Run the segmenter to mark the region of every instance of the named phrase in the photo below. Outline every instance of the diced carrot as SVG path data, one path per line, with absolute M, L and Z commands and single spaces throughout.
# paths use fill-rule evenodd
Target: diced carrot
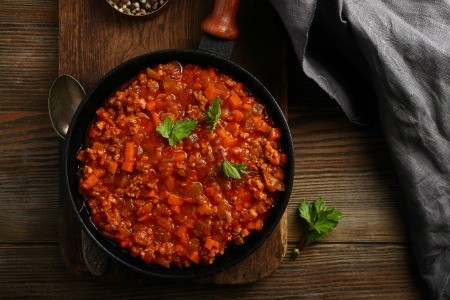
M 263 222 L 262 219 L 258 219 L 257 221 L 256 219 L 255 229 L 259 231 L 262 230 L 263 226 Z
M 92 138 L 96 138 L 99 134 L 99 132 L 92 127 L 91 128 L 89 131 L 89 136 Z
M 134 162 L 126 161 L 122 164 L 121 168 L 123 171 L 132 172 L 133 172 L 134 166 Z
M 172 205 L 171 208 L 172 211 L 176 213 L 180 213 L 181 211 L 181 210 L 180 206 L 176 205 Z
M 254 126 L 257 131 L 264 132 L 268 132 L 269 129 L 270 131 L 270 127 L 264 120 L 263 121 L 261 116 L 255 116 L 251 119 L 253 119 Z
M 244 87 L 243 83 L 236 83 L 233 87 L 233 91 L 236 92 L 241 92 L 244 88 Z
M 124 156 L 125 162 L 134 162 L 135 158 L 135 150 L 134 143 L 132 142 L 126 142 L 125 148 L 125 152 Z
M 148 111 L 152 111 L 156 109 L 156 102 L 154 101 L 149 101 L 146 106 L 146 108 Z
M 155 125 L 158 126 L 161 122 L 161 120 L 158 114 L 154 112 L 153 113 L 152 111 L 151 116 Z
M 247 229 L 251 229 L 249 230 L 255 229 L 255 222 L 251 221 L 252 222 L 248 222 L 247 225 Z
M 218 96 L 218 92 L 216 88 L 212 85 L 208 85 L 205 90 L 204 92 L 204 96 L 208 99 L 209 103 L 212 103 L 214 99 Z
M 238 110 L 233 110 L 231 113 L 233 117 L 233 119 L 237 122 L 239 122 L 243 120 L 244 116 L 242 112 Z
M 116 94 L 117 99 L 120 100 L 124 100 L 126 95 L 125 96 L 125 92 L 121 91 L 117 91 Z
M 187 231 L 187 227 L 183 225 L 180 225 L 177 232 L 177 235 L 180 237 L 185 235 Z
M 195 226 L 195 219 L 189 219 L 185 221 L 184 224 L 186 226 L 191 229 L 193 229 Z
M 174 161 L 177 162 L 181 162 L 187 159 L 187 154 L 183 151 L 177 151 L 176 153 L 175 151 L 174 157 Z
M 97 114 L 98 119 L 105 121 L 107 121 L 109 119 L 109 115 L 105 110 L 104 108 L 100 108 L 100 109 L 96 111 L 96 116 Z
M 241 236 L 244 237 L 248 236 L 250 232 L 248 231 L 250 230 L 244 229 L 241 231 Z
M 200 259 L 199 255 L 197 253 L 193 253 L 189 255 L 188 258 L 195 263 L 199 263 Z
M 95 186 L 99 181 L 99 180 L 94 173 L 92 175 L 82 182 L 81 187 L 86 190 L 88 190 Z
M 102 178 L 105 175 L 105 171 L 101 169 L 97 169 L 93 170 L 93 172 L 98 179 Z
M 183 204 L 183 200 L 178 196 L 174 194 L 171 194 L 168 196 L 168 200 L 167 200 L 170 205 L 181 205 Z
M 215 241 L 212 239 L 208 237 L 205 242 L 204 247 L 209 250 L 211 251 L 215 245 Z
M 231 109 L 238 109 L 242 106 L 242 102 L 241 98 L 237 95 L 232 93 L 228 99 L 229 105 Z
M 208 204 L 204 204 L 200 205 L 197 209 L 197 211 L 200 215 L 204 215 L 208 213 L 211 209 Z
M 170 177 L 166 179 L 165 183 L 167 191 L 171 192 L 172 191 L 177 187 L 177 183 L 174 177 Z
M 228 136 L 227 132 L 228 133 L 225 129 L 219 128 L 216 131 L 217 135 L 221 138 L 224 139 L 228 137 Z
M 247 103 L 245 103 L 244 105 L 243 103 L 243 108 L 248 111 L 252 109 L 252 105 Z
M 145 194 L 144 197 L 149 198 L 155 198 L 157 196 L 155 191 L 153 190 L 151 190 L 151 191 Z
M 237 144 L 237 140 L 233 138 L 227 137 L 223 140 L 223 146 L 229 148 L 227 147 L 232 147 L 236 145 Z
M 118 163 L 114 161 L 110 161 L 108 165 L 108 168 L 107 169 L 110 173 L 115 174 L 117 170 L 118 166 Z
M 92 146 L 92 149 L 98 151 L 102 151 L 104 150 L 104 146 L 103 144 L 98 142 L 94 142 Z

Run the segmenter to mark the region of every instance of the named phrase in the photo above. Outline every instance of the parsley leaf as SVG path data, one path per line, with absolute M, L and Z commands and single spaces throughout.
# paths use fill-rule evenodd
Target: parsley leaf
M 308 244 L 319 241 L 325 238 L 337 225 L 339 221 L 342 217 L 342 213 L 332 207 L 327 207 L 322 199 L 320 197 L 315 200 L 313 204 L 310 204 L 304 200 L 300 203 L 299 210 L 300 217 L 307 222 L 308 226 L 308 230 L 306 234 L 306 244 Z
M 197 125 L 197 121 L 196 121 L 188 119 L 184 120 L 180 120 L 175 123 L 173 127 L 172 132 L 169 139 L 169 143 L 172 147 L 173 146 L 180 140 L 190 135 L 190 133 L 194 130 Z
M 190 133 L 194 130 L 197 125 L 197 121 L 192 120 L 188 119 L 184 120 L 179 120 L 175 123 L 171 118 L 167 118 L 157 126 L 156 131 L 161 134 L 165 138 L 167 138 L 170 146 L 175 146 L 177 142 L 190 135 Z
M 327 206 L 320 196 L 313 203 L 309 203 L 305 200 L 302 200 L 298 208 L 299 214 L 300 215 L 304 232 L 303 238 L 292 254 L 293 260 L 298 255 L 303 248 L 312 243 L 317 242 L 322 240 L 335 228 L 342 217 L 342 213 L 332 207 Z
M 174 126 L 174 123 L 172 119 L 170 118 L 166 118 L 165 120 L 156 127 L 156 131 L 162 135 L 165 138 L 169 139 L 171 133 Z
M 246 174 L 249 172 L 244 170 L 248 167 L 247 166 L 246 164 L 240 164 L 234 165 L 228 161 L 229 160 L 224 159 L 221 165 L 221 169 L 224 174 L 228 177 L 230 178 L 239 179 L 241 178 L 241 174 Z
M 219 96 L 217 96 L 214 100 L 210 107 L 207 110 L 204 115 L 205 119 L 206 122 L 211 123 L 212 123 L 208 128 L 212 130 L 214 130 L 217 123 L 218 123 L 221 113 L 221 109 L 220 104 L 221 106 L 221 100 Z

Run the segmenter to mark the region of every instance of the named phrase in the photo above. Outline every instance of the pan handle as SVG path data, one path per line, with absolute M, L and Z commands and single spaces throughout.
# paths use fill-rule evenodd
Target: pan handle
M 216 37 L 228 40 L 233 40 L 238 37 L 239 32 L 236 21 L 237 10 L 239 5 L 240 0 L 215 0 L 214 8 L 212 12 L 203 22 L 201 27 L 204 32 L 213 36 Z

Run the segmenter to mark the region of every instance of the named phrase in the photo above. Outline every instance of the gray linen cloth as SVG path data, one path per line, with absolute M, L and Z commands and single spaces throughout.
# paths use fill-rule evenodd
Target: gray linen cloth
M 430 288 L 430 299 L 450 299 L 450 53 L 450 0 L 269 0 L 285 24 L 304 72 L 338 102 L 351 121 L 364 124 L 380 124 L 392 154 L 404 192 L 409 211 L 410 235 L 420 272 Z

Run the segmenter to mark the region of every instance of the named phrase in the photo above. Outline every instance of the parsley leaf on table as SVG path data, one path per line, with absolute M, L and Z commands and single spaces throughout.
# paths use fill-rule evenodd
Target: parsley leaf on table
M 157 126 L 156 131 L 161 134 L 165 138 L 167 138 L 170 146 L 175 146 L 177 142 L 190 135 L 190 133 L 194 130 L 197 125 L 197 121 L 192 120 L 188 119 L 184 120 L 179 120 L 175 123 L 171 118 L 167 118 Z
M 207 110 L 204 115 L 205 117 L 205 121 L 209 123 L 213 123 L 207 127 L 212 130 L 214 130 L 217 123 L 218 123 L 221 113 L 221 109 L 220 104 L 221 106 L 221 100 L 219 96 L 217 96 L 214 100 L 210 107 Z
M 305 230 L 303 239 L 299 244 L 297 249 L 295 249 L 293 258 L 300 253 L 303 248 L 312 243 L 320 241 L 323 239 L 335 228 L 342 217 L 342 213 L 332 207 L 327 206 L 320 196 L 313 203 L 309 203 L 305 200 L 302 200 L 298 208 L 299 214 L 302 220 L 302 224 Z

